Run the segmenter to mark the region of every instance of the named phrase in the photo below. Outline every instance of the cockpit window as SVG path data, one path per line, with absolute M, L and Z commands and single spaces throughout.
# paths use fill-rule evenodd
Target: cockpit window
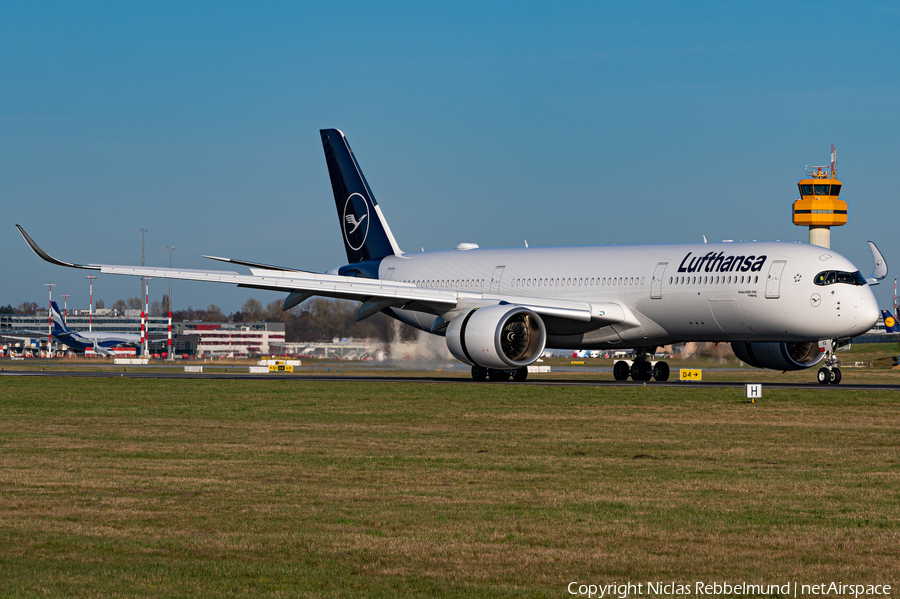
M 839 283 L 861 286 L 867 283 L 861 272 L 857 271 L 852 273 L 840 271 L 824 271 L 817 274 L 814 279 L 815 285 L 824 286 Z

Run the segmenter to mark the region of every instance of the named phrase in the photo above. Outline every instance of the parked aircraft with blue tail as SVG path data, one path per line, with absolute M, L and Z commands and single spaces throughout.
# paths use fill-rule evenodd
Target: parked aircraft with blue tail
M 475 380 L 525 380 L 528 365 L 537 360 L 546 346 L 561 349 L 637 349 L 632 365 L 620 360 L 614 367 L 615 379 L 666 380 L 670 373 L 666 361 L 649 361 L 658 346 L 687 341 L 731 343 L 735 355 L 751 366 L 786 371 L 821 366 L 817 377 L 822 384 L 840 382 L 840 370 L 835 367 L 834 351 L 874 326 L 880 314 L 870 286 L 887 276 L 887 265 L 874 243 L 869 244 L 876 267 L 868 279 L 848 259 L 829 249 L 800 243 L 762 242 L 486 249 L 464 242 L 452 250 L 405 253 L 400 249 L 343 133 L 335 128 L 320 131 L 348 263 L 321 274 L 236 259 L 206 256 L 214 260 L 249 267 L 250 275 L 237 272 L 69 263 L 48 255 L 17 225 L 32 250 L 42 259 L 57 265 L 112 274 L 216 282 L 286 293 L 284 311 L 315 295 L 360 301 L 358 321 L 381 311 L 428 333 L 445 337 L 451 355 L 471 366 Z
M 136 334 L 84 331 L 76 331 L 69 329 L 55 302 L 51 302 L 51 309 L 50 320 L 53 324 L 49 332 L 56 341 L 65 345 L 79 353 L 84 353 L 86 349 L 91 349 L 99 356 L 113 355 L 112 348 L 125 345 L 138 345 L 141 341 L 140 335 Z M 46 337 L 48 331 L 28 331 L 34 335 Z

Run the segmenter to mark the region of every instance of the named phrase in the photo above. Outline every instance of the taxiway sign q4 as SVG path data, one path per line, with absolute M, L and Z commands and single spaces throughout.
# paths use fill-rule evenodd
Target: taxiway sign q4
M 870 286 L 887 275 L 887 265 L 874 244 L 869 242 L 877 268 L 867 280 L 848 259 L 833 251 L 806 244 L 766 242 L 495 249 L 481 249 L 475 244 L 461 244 L 455 250 L 402 253 L 343 133 L 333 128 L 320 131 L 348 263 L 323 274 L 209 255 L 214 260 L 249 267 L 250 275 L 237 272 L 69 263 L 48 255 L 17 225 L 32 250 L 43 259 L 57 265 L 122 275 L 215 282 L 286 293 L 284 311 L 315 295 L 361 301 L 358 320 L 382 312 L 426 332 L 444 337 L 451 354 L 471 366 L 475 380 L 525 380 L 528 365 L 536 361 L 546 346 L 562 349 L 639 348 L 633 364 L 617 363 L 613 371 L 616 379 L 667 380 L 668 364 L 648 360 L 658 346 L 681 342 L 730 342 L 736 356 L 751 366 L 779 370 L 798 370 L 822 364 L 819 381 L 833 384 L 840 380 L 833 352 L 848 339 L 870 330 L 880 315 Z

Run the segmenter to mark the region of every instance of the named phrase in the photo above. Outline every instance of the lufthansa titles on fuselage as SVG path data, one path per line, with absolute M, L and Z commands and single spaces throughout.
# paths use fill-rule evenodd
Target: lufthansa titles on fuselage
M 692 252 L 689 252 L 682 261 L 677 271 L 690 273 L 699 272 L 714 272 L 718 273 L 733 272 L 760 272 L 767 258 L 765 255 L 757 256 L 752 255 L 744 256 L 727 256 L 722 252 L 709 252 L 703 256 L 692 256 Z

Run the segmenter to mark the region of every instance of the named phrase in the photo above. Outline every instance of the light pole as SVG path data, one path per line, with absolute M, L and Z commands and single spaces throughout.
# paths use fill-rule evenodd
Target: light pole
M 97 276 L 91 275 L 85 277 L 90 280 L 89 313 L 89 331 L 92 331 L 92 314 L 93 310 L 92 291 L 92 287 L 93 279 L 97 278 Z
M 168 325 L 167 358 L 169 360 L 174 360 L 173 350 L 171 336 L 172 308 L 172 279 L 169 277 L 168 313 Z M 176 248 L 173 246 L 167 246 L 169 253 L 169 267 L 171 270 L 172 264 L 172 251 Z
M 50 357 L 52 345 L 52 288 L 56 284 L 49 283 L 45 284 L 48 288 L 49 293 L 48 312 L 48 352 L 47 357 Z
M 142 266 L 145 266 L 145 233 L 149 231 L 143 227 L 138 230 L 142 233 Z M 144 291 L 144 282 L 142 282 L 141 291 L 142 295 Z M 140 297 L 140 293 L 139 295 L 138 297 Z
M 173 304 L 172 301 L 172 280 L 173 279 L 169 278 L 169 288 L 168 305 L 168 309 L 171 313 Z M 169 268 L 172 269 L 172 251 L 176 249 L 175 246 L 166 246 L 169 251 Z
M 64 300 L 64 323 L 67 324 L 67 298 L 72 296 L 69 295 L 71 294 L 62 294 L 61 296 Z
M 142 311 L 142 325 L 144 338 L 143 343 L 143 351 L 145 357 L 149 352 L 149 321 L 150 316 L 149 309 L 149 283 L 150 277 L 144 277 L 146 284 L 145 309 L 146 309 L 146 322 L 143 317 L 144 311 Z

